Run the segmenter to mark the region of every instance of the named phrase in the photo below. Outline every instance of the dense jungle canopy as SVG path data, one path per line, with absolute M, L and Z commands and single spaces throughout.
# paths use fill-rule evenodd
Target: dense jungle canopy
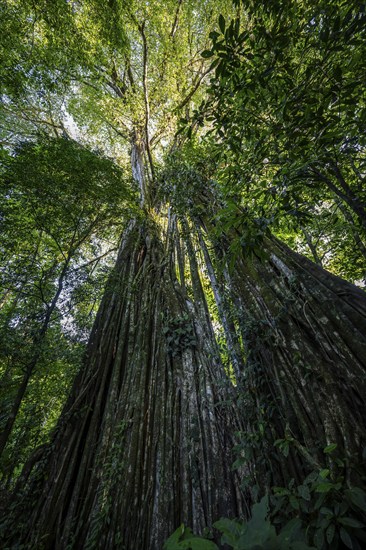
M 281 549 L 286 550 L 364 548 L 366 543 L 366 293 L 366 3 L 354 0 L 0 0 L 0 188 L 0 431 L 0 537 L 2 548 L 42 550 L 102 549 L 147 550 Z

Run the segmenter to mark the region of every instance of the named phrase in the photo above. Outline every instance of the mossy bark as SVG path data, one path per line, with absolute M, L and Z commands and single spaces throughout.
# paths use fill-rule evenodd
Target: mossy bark
M 232 293 L 233 309 L 247 352 L 245 367 L 239 380 L 237 389 L 241 404 L 245 404 L 246 417 L 248 422 L 245 438 L 252 453 L 252 474 L 261 488 L 287 484 L 291 477 L 300 482 L 309 470 L 327 465 L 332 469 L 332 455 L 323 454 L 324 446 L 337 443 L 336 456 L 347 459 L 345 473 L 349 481 L 357 479 L 357 475 L 352 467 L 362 462 L 362 452 L 366 444 L 366 417 L 364 404 L 366 393 L 366 294 L 355 286 L 331 274 L 272 237 L 265 240 L 263 247 L 264 256 L 239 257 L 230 273 L 225 271 L 226 284 Z M 281 447 L 286 450 L 285 457 L 278 451 Z

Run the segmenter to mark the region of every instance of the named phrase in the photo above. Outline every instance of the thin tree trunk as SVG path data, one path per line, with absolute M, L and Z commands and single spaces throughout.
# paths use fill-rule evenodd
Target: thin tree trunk
M 0 435 L 0 456 L 2 455 L 10 436 L 28 386 L 29 381 L 38 363 L 42 353 L 42 349 L 51 319 L 53 313 L 56 307 L 63 288 L 64 282 L 70 261 L 70 258 L 67 258 L 57 282 L 57 288 L 54 296 L 48 307 L 41 327 L 33 342 L 33 352 L 30 360 L 24 369 L 24 373 L 4 426 Z
M 314 244 L 311 234 L 302 226 L 300 226 L 300 228 L 305 238 L 307 244 L 310 250 L 313 257 L 313 261 L 318 265 L 322 267 L 322 261 L 318 254 L 316 244 Z

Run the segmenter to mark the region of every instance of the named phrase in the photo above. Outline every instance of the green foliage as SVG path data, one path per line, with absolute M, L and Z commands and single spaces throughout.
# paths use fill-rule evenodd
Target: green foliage
M 194 219 L 204 214 L 213 216 L 219 200 L 220 192 L 214 177 L 217 166 L 211 154 L 212 150 L 211 144 L 203 144 L 192 139 L 172 154 L 168 154 L 164 160 L 164 164 L 158 174 L 158 195 L 162 203 L 169 202 L 179 216 L 185 217 L 189 216 Z
M 341 275 L 357 281 L 364 279 L 366 214 L 363 175 L 365 164 L 365 100 L 363 78 L 365 70 L 364 40 L 365 4 L 357 2 L 314 3 L 305 1 L 280 3 L 275 1 L 267 3 L 244 2 L 239 17 L 230 21 L 219 19 L 219 32 L 211 33 L 212 46 L 203 57 L 213 56 L 216 66 L 207 101 L 201 107 L 197 122 L 201 121 L 203 112 L 212 127 L 208 133 L 217 135 L 217 156 L 223 167 L 220 181 L 226 197 L 234 197 L 236 204 L 250 210 L 252 218 L 262 220 L 276 233 L 302 253 L 307 253 L 318 263 Z
M 301 526 L 301 521 L 297 519 L 289 521 L 282 530 L 277 534 L 274 526 L 269 519 L 269 511 L 268 496 L 264 496 L 261 501 L 252 507 L 251 519 L 247 522 L 227 519 L 223 518 L 215 523 L 214 527 L 222 533 L 221 544 L 229 547 L 235 550 L 316 550 L 309 546 L 305 543 L 305 536 Z M 202 538 L 192 535 L 191 531 L 181 526 L 175 532 L 166 542 L 164 546 L 164 550 L 177 550 L 181 548 L 192 548 L 192 550 L 206 550 L 218 548 L 215 544 Z M 188 531 L 187 537 L 184 535 Z
M 174 356 L 179 355 L 187 349 L 196 347 L 196 338 L 192 321 L 187 313 L 179 317 L 169 319 L 165 322 L 165 326 L 163 328 L 163 333 L 165 336 L 167 348 L 170 353 Z
M 70 388 L 71 382 L 79 367 L 84 348 L 104 287 L 110 264 L 113 245 L 108 244 L 108 240 L 116 241 L 125 219 L 134 204 L 133 193 L 121 170 L 112 162 L 67 139 L 53 139 L 43 137 L 37 141 L 20 144 L 12 155 L 5 155 L 0 175 L 1 203 L 0 207 L 2 240 L 0 248 L 0 340 L 1 344 L 0 373 L 2 377 L 0 423 L 4 429 L 15 405 L 19 389 L 26 374 L 29 378 L 26 391 L 18 410 L 10 439 L 0 465 L 3 477 L 8 480 L 17 475 L 30 450 L 46 440 L 57 419 Z
M 72 3 L 65 0 L 41 0 L 35 3 L 29 0 L 25 0 L 20 3 L 13 0 L 8 0 L 0 6 L 0 26 L 4 39 L 0 46 L 1 70 L 1 91 L 10 97 L 17 98 L 28 93 L 31 89 L 46 90 L 64 90 L 76 76 L 83 72 L 84 75 L 95 71 L 95 65 L 103 59 L 107 60 L 117 48 L 123 51 L 126 46 L 126 40 L 119 2 L 87 0 Z
M 20 3 L 12 0 L 1 3 L 0 14 L 0 24 L 3 38 L 0 51 L 1 61 L 1 92 L 16 98 L 27 93 L 30 87 L 61 89 L 64 83 L 69 80 L 66 71 L 65 52 L 68 56 L 68 69 L 72 70 L 84 55 L 86 45 L 82 37 L 81 29 L 78 28 L 73 17 L 71 4 L 62 0 L 56 0 L 52 2 L 42 1 L 35 3 L 26 0 Z M 58 79 L 48 70 L 56 64 L 59 68 Z
M 64 214 L 75 200 L 83 201 L 83 205 L 88 206 L 88 214 L 92 210 L 90 205 L 85 204 L 88 196 L 97 209 L 107 204 L 110 209 L 113 205 L 118 206 L 121 201 L 128 199 L 132 200 L 132 194 L 128 187 L 128 181 L 119 167 L 109 159 L 87 149 L 71 139 L 40 137 L 36 143 L 30 142 L 24 142 L 16 147 L 13 155 L 6 160 L 3 169 L 3 180 L 5 185 L 14 186 L 22 190 L 26 188 L 35 195 L 40 195 L 41 203 L 52 204 L 56 214 L 58 207 Z M 57 191 L 59 201 L 54 200 Z
M 274 487 L 271 499 L 272 510 L 271 516 L 276 524 L 283 525 L 291 516 L 295 516 L 306 531 L 306 538 L 319 550 L 326 548 L 342 548 L 342 542 L 349 548 L 360 549 L 365 541 L 365 526 L 366 494 L 360 487 L 349 487 L 342 476 L 331 478 L 330 469 L 324 469 L 319 471 L 315 471 L 308 475 L 301 486 L 295 487 L 293 483 L 287 488 Z
M 251 518 L 248 522 L 240 522 L 226 519 L 222 519 L 213 525 L 224 534 L 221 539 L 221 544 L 226 544 L 235 550 L 257 550 L 261 549 L 266 550 L 307 550 L 314 549 L 305 543 L 305 535 L 301 528 L 301 522 L 297 519 L 291 520 L 277 533 L 275 527 L 271 522 L 269 518 L 269 505 L 268 496 L 264 496 L 261 501 L 252 507 Z
M 366 494 L 360 487 L 349 487 L 342 479 L 334 482 L 329 479 L 329 470 L 313 471 L 298 488 L 291 482 L 288 488 L 274 487 L 273 494 L 264 496 L 259 502 L 253 505 L 249 521 L 242 521 L 222 518 L 213 525 L 222 535 L 220 543 L 236 550 L 319 550 L 345 548 L 360 550 L 366 541 L 365 527 Z M 174 550 L 180 548 L 190 548 L 199 550 L 207 548 L 218 548 L 214 546 L 205 546 L 209 541 L 192 535 L 190 531 L 181 526 L 167 541 L 165 546 L 166 550 Z M 189 542 L 180 543 L 179 541 L 189 541 L 192 536 L 192 547 Z M 187 539 L 182 535 L 188 530 Z
M 190 528 L 185 527 L 183 523 L 167 540 L 164 545 L 164 550 L 184 550 L 182 549 L 191 550 L 217 550 L 218 546 L 211 541 L 202 538 L 193 534 Z

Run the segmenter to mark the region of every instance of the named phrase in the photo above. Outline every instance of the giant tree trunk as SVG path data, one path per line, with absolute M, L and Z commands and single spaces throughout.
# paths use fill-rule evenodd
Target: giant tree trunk
M 171 261 L 174 245 L 172 237 L 164 246 L 158 229 L 151 221 L 142 228 L 133 222 L 125 233 L 117 263 L 104 297 L 91 335 L 85 366 L 77 379 L 50 446 L 25 470 L 18 485 L 26 487 L 17 506 L 18 517 L 7 542 L 24 542 L 26 548 L 65 549 L 99 548 L 152 549 L 160 550 L 166 537 L 183 522 L 198 532 L 223 515 L 237 516 L 243 513 L 244 501 L 231 467 L 232 432 L 238 427 L 235 415 L 228 404 L 228 387 L 209 320 L 202 312 L 202 304 L 195 305 L 184 293 L 174 274 Z
M 261 487 L 286 484 L 291 477 L 301 482 L 309 469 L 324 467 L 327 460 L 330 468 L 334 465 L 332 461 L 333 455 L 324 455 L 323 448 L 331 444 L 337 444 L 336 454 L 340 459 L 347 458 L 351 466 L 361 462 L 363 449 L 366 444 L 366 294 L 355 286 L 329 273 L 309 260 L 294 252 L 272 237 L 264 242 L 265 257 L 261 259 L 254 254 L 250 257 L 238 257 L 235 265 L 231 271 L 224 270 L 226 283 L 231 292 L 234 306 L 232 312 L 238 321 L 237 325 L 247 351 L 245 368 L 238 382 L 238 391 L 245 406 L 245 417 L 248 423 L 245 437 L 252 466 L 252 475 Z M 277 446 L 289 454 L 286 459 L 273 444 L 277 439 Z M 350 481 L 353 474 L 351 468 L 346 473 Z

